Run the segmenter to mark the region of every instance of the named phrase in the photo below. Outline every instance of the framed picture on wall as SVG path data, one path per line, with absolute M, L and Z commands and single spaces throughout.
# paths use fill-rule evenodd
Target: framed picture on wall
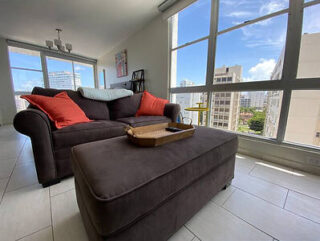
M 118 79 L 120 77 L 126 76 L 128 75 L 127 62 L 127 50 L 123 50 L 119 52 L 115 55 L 116 67 L 117 71 L 117 75 Z

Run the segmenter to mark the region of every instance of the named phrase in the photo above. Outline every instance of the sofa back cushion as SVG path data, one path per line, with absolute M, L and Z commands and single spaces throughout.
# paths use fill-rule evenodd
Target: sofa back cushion
M 142 97 L 142 93 L 138 93 L 140 94 L 135 94 L 131 96 L 122 98 L 112 101 L 108 102 L 108 104 L 110 112 L 110 116 L 112 120 L 115 120 L 121 118 L 131 117 L 135 116 L 136 113 L 140 105 L 141 97 Z
M 32 94 L 47 96 L 52 97 L 61 92 L 66 91 L 68 95 L 84 112 L 89 119 L 94 120 L 108 120 L 110 119 L 109 110 L 107 105 L 106 102 L 98 101 L 87 99 L 83 97 L 82 96 L 79 91 L 67 90 L 52 89 L 48 88 L 35 87 L 32 92 Z

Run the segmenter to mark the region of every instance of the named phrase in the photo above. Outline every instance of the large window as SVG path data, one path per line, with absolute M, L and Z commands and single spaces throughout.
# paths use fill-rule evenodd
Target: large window
M 29 93 L 32 91 L 33 87 L 37 86 L 44 87 L 44 84 L 42 68 L 40 54 L 39 52 L 30 50 L 12 47 L 9 47 L 11 72 L 14 90 L 15 90 L 15 99 L 17 110 L 18 111 L 25 109 L 29 105 L 26 101 L 20 98 L 20 95 L 23 94 Z
M 94 71 L 92 65 L 85 64 L 73 61 L 58 58 L 48 57 L 47 58 L 48 74 L 49 84 L 50 88 L 63 89 L 70 89 L 75 90 L 81 86 L 94 88 Z
M 186 82 L 188 86 L 194 86 L 205 85 L 206 81 L 206 75 L 209 31 L 210 25 L 210 16 L 211 0 L 198 0 L 198 1 L 183 11 L 173 16 L 171 22 L 172 35 L 171 44 L 172 48 L 171 57 L 171 87 L 185 87 Z
M 24 48 L 9 46 L 9 53 L 11 72 L 15 95 L 15 99 L 17 111 L 23 110 L 27 108 L 28 102 L 20 98 L 20 95 L 26 94 L 30 94 L 33 88 L 37 86 L 40 87 L 47 87 L 59 89 L 69 89 L 76 90 L 79 86 L 90 87 L 94 88 L 95 86 L 94 63 L 90 64 L 84 62 L 76 61 L 76 58 L 66 58 L 63 56 L 59 57 L 59 54 L 55 54 L 55 58 L 50 55 L 52 54 L 40 50 L 38 51 Z
M 182 104 L 182 115 L 190 116 L 194 119 L 193 123 L 197 123 L 198 116 L 185 110 L 189 107 L 197 107 L 197 102 L 193 99 L 198 99 L 208 110 L 201 123 L 214 128 L 220 128 L 239 133 L 248 137 L 257 138 L 263 137 L 280 143 L 285 142 L 311 146 L 320 146 L 320 54 L 320 5 L 319 1 L 289 0 L 244 1 L 222 0 L 212 0 L 210 1 L 198 1 L 170 18 L 169 22 L 171 29 L 171 72 L 170 87 L 171 101 Z M 211 15 L 208 9 L 211 8 Z

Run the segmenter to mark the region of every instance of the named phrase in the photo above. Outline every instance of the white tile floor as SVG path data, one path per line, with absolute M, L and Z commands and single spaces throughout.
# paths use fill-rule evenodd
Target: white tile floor
M 267 240 L 296 241 L 320 240 L 320 177 L 312 175 L 249 157 L 237 155 L 235 177 L 230 187 L 217 195 L 170 239 L 170 241 L 201 241 L 243 240 L 248 241 Z M 31 147 L 29 139 L 15 132 L 11 126 L 0 127 L 0 241 L 88 241 L 79 212 L 75 197 L 73 178 L 66 179 L 60 183 L 49 188 L 43 188 L 37 182 Z

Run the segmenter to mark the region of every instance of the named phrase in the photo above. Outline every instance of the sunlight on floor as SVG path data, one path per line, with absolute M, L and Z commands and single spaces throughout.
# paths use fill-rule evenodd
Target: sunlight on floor
M 270 168 L 280 171 L 291 174 L 297 176 L 303 176 L 305 175 L 296 172 L 290 171 L 286 169 L 278 167 L 268 164 L 260 162 L 256 162 L 256 164 L 264 166 Z

